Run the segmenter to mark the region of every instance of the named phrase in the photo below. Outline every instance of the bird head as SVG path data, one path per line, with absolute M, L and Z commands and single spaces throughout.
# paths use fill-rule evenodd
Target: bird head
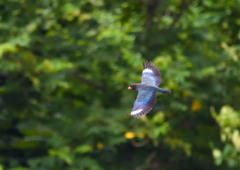
M 130 90 L 136 90 L 136 85 L 131 85 L 127 88 Z

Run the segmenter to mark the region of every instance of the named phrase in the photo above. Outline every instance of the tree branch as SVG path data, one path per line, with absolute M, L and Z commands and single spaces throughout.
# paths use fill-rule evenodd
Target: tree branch
M 84 83 L 85 83 L 93 87 L 102 91 L 104 91 L 104 88 L 102 84 L 96 82 L 89 79 L 88 79 L 81 74 L 74 74 L 74 76 L 78 78 L 78 79 Z

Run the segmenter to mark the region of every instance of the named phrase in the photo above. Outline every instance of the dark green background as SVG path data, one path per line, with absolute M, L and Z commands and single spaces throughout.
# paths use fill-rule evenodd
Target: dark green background
M 40 1 L 24 0 L 0 0 L 0 169 L 23 170 L 69 169 L 73 170 L 90 169 L 123 169 L 161 169 L 165 170 L 240 169 L 240 57 L 240 1 L 236 0 L 118 0 L 44 0 Z M 142 61 L 150 60 L 161 71 L 162 77 L 161 87 L 172 91 L 171 95 L 158 94 L 156 105 L 148 115 L 137 119 L 128 116 L 131 110 L 137 93 L 126 89 L 131 84 L 141 81 Z

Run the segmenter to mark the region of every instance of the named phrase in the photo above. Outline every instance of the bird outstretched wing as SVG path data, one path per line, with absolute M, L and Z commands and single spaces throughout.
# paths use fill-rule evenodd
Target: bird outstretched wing
M 160 72 L 155 66 L 151 64 L 151 61 L 148 62 L 148 61 L 145 63 L 143 63 L 143 66 L 142 79 L 141 83 L 145 83 L 154 85 L 158 86 L 161 82 L 161 76 Z
M 155 92 L 152 91 L 152 92 L 148 90 L 139 90 L 138 92 L 137 99 L 136 99 L 132 110 L 130 116 L 137 117 L 139 117 L 146 114 L 151 111 L 153 106 L 154 106 L 156 98 Z

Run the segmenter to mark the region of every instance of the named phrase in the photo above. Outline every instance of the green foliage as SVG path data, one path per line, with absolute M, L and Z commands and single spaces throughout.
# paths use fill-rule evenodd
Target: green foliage
M 163 1 L 154 0 L 136 1 L 82 0 L 58 1 L 54 0 L 36 1 L 22 0 L 18 1 L 9 0 L 0 2 L 0 146 L 0 170 L 5 169 L 19 170 L 32 169 L 183 169 L 240 169 L 240 137 L 239 133 L 240 123 L 239 101 L 240 87 L 240 64 L 239 60 L 240 50 L 240 33 L 239 28 L 240 2 L 233 0 L 216 1 L 212 0 L 180 0 Z M 156 105 L 149 114 L 138 119 L 127 117 L 131 110 L 136 96 L 136 92 L 128 91 L 127 86 L 133 83 L 140 82 L 142 61 L 150 60 L 160 69 L 162 77 L 161 87 L 172 91 L 171 95 L 158 95 Z
M 224 145 L 222 149 L 220 151 L 218 148 L 214 148 L 213 151 L 213 155 L 215 159 L 215 161 L 217 165 L 221 165 L 223 161 L 226 161 L 229 167 L 235 167 L 235 168 L 239 167 L 240 155 L 240 136 L 239 132 L 240 124 L 240 112 L 238 112 L 234 110 L 229 106 L 223 106 L 220 111 L 220 114 L 215 113 L 217 112 L 212 111 L 212 114 L 215 119 L 220 127 L 221 133 L 221 141 Z

